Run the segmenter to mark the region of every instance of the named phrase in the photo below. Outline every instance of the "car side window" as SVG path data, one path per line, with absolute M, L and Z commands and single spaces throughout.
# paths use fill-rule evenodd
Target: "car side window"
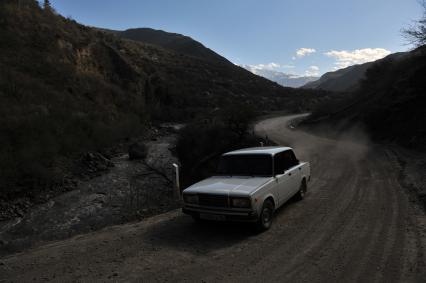
M 299 164 L 299 160 L 296 157 L 293 151 L 291 150 L 286 151 L 290 154 L 289 155 L 291 167 L 295 166 Z
M 275 175 L 283 174 L 284 173 L 286 169 L 285 168 L 285 161 L 284 157 L 283 152 L 279 153 L 274 156 L 274 167 Z
M 291 150 L 286 150 L 288 151 L 281 152 L 275 155 L 274 158 L 274 165 L 275 175 L 283 174 L 285 171 L 299 164 L 299 160 L 297 160 L 293 151 Z
M 299 162 L 296 158 L 292 150 L 288 150 L 284 152 L 283 151 L 283 156 L 284 170 L 287 170 L 299 164 Z

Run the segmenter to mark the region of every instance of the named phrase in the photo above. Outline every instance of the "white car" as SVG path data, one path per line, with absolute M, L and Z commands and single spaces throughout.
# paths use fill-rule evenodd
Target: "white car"
M 204 219 L 208 220 L 254 222 L 260 230 L 268 230 L 272 223 L 274 211 L 291 198 L 303 199 L 307 191 L 307 186 L 310 179 L 310 166 L 308 162 L 300 162 L 296 157 L 292 149 L 288 147 L 260 147 L 237 150 L 223 154 L 220 161 L 216 175 L 199 182 L 183 190 L 183 197 L 184 203 L 183 212 L 190 215 L 196 220 Z

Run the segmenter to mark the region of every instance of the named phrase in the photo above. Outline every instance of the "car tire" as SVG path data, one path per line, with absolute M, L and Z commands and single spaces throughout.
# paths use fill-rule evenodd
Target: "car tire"
M 274 214 L 274 206 L 272 201 L 270 200 L 265 200 L 262 207 L 261 213 L 260 213 L 258 221 L 256 223 L 256 227 L 257 231 L 262 232 L 268 230 L 272 225 L 273 218 Z
M 192 215 L 192 217 L 194 221 L 194 222 L 198 223 L 203 222 L 203 221 L 198 214 L 196 215 Z
M 307 191 L 307 185 L 305 180 L 303 180 L 301 184 L 298 192 L 296 193 L 295 198 L 298 201 L 300 201 L 304 199 Z

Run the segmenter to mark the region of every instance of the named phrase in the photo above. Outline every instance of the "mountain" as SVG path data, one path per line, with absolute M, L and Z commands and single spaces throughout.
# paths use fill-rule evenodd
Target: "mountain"
M 160 30 L 157 30 L 149 28 L 136 28 L 134 29 L 128 29 L 124 31 L 110 31 L 123 38 L 154 45 L 182 54 L 204 60 L 215 62 L 230 63 L 228 60 L 216 53 L 199 42 L 187 36 L 175 33 L 171 33 Z M 240 67 L 242 67 L 259 76 L 266 78 L 283 86 L 296 88 L 302 86 L 311 81 L 317 80 L 319 77 L 311 77 L 297 76 L 276 71 L 268 70 L 255 70 L 246 64 Z
M 317 81 L 309 82 L 302 87 L 304 88 L 317 89 L 321 89 L 325 90 L 342 92 L 355 90 L 359 85 L 360 80 L 364 79 L 366 70 L 374 63 L 370 62 L 358 65 L 351 66 L 332 72 L 328 72 L 321 76 Z
M 393 142 L 409 147 L 426 150 L 426 133 L 425 129 L 426 119 L 425 111 L 426 107 L 426 82 L 424 78 L 426 73 L 426 46 L 422 46 L 410 52 L 394 54 L 372 63 L 365 73 L 365 78 L 361 81 L 357 90 L 348 96 L 343 96 L 338 100 L 330 101 L 318 107 L 306 123 L 307 125 L 324 124 L 333 125 L 333 128 L 349 128 L 355 125 L 362 125 L 375 140 Z
M 157 30 L 149 28 L 136 28 L 134 29 L 128 29 L 124 31 L 113 31 L 120 37 L 149 44 L 160 46 L 166 49 L 171 50 L 179 54 L 183 54 L 188 56 L 192 56 L 197 58 L 214 62 L 230 63 L 226 59 L 205 46 L 199 42 L 194 40 L 190 37 L 179 34 L 166 32 L 161 30 Z
M 70 161 L 90 150 L 99 150 L 143 134 L 151 124 L 164 121 L 183 122 L 211 119 L 225 107 L 236 109 L 250 107 L 259 112 L 275 110 L 306 111 L 328 96 L 325 92 L 285 88 L 235 65 L 208 49 L 184 36 L 159 32 L 164 40 L 152 36 L 149 43 L 124 39 L 116 33 L 85 26 L 59 15 L 49 9 L 42 9 L 36 0 L 1 0 L 0 8 L 0 201 L 3 193 L 34 189 L 59 187 L 71 166 Z
M 328 72 L 319 78 L 321 79 L 311 82 L 309 82 L 302 87 L 304 88 L 315 89 L 319 89 L 323 90 L 341 92 L 347 92 L 354 91 L 358 89 L 362 80 L 365 79 L 365 75 L 367 70 L 377 62 L 379 62 L 384 59 L 379 60 L 374 62 L 368 62 L 363 64 L 355 65 L 332 72 Z M 405 53 L 396 53 L 386 56 L 387 60 L 393 60 L 405 55 Z
M 257 75 L 261 76 L 277 83 L 283 86 L 297 88 L 302 86 L 308 83 L 319 79 L 318 77 L 310 76 L 300 76 L 294 75 L 272 70 L 258 69 L 254 68 L 249 65 L 240 66 L 248 70 Z

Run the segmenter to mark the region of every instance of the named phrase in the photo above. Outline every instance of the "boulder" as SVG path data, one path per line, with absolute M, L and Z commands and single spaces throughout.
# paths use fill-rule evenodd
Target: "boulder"
M 147 155 L 148 151 L 146 146 L 145 144 L 140 142 L 137 142 L 129 146 L 128 152 L 130 160 L 145 159 Z
M 101 154 L 97 152 L 88 152 L 81 158 L 81 162 L 85 167 L 88 172 L 92 172 L 92 173 L 109 170 L 107 169 L 110 167 L 114 167 L 114 166 L 113 162 Z

